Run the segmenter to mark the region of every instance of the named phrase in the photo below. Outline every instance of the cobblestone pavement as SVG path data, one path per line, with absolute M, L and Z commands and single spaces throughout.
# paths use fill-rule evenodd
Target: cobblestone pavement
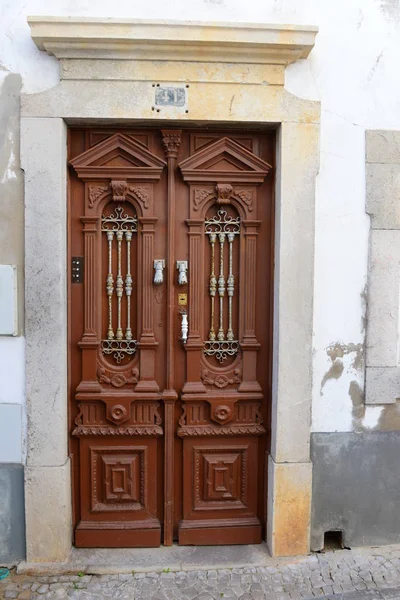
M 226 600 L 230 599 L 251 600 L 280 600 L 321 598 L 327 600 L 400 600 L 400 545 L 391 547 L 335 551 L 291 559 L 272 560 L 274 566 L 239 568 L 213 570 L 196 570 L 172 572 L 166 567 L 162 573 L 144 572 L 115 575 L 86 575 L 82 573 L 58 576 L 34 576 L 18 575 L 14 572 L 5 580 L 0 583 L 0 598 L 26 600 L 62 599 L 93 600 Z

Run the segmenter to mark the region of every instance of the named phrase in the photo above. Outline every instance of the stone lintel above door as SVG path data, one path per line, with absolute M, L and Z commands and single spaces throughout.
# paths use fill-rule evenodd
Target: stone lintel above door
M 28 18 L 32 37 L 38 48 L 61 60 L 61 79 L 85 79 L 154 80 L 161 79 L 162 65 L 167 62 L 176 64 L 176 76 L 171 79 L 177 81 L 187 81 L 190 70 L 190 80 L 207 81 L 230 80 L 242 83 L 266 81 L 270 84 L 283 85 L 284 68 L 299 59 L 307 58 L 313 47 L 318 29 L 312 26 L 276 24 L 187 22 L 127 19 L 78 18 L 38 16 Z M 116 68 L 108 69 L 107 61 L 112 61 Z M 213 63 L 212 69 L 203 67 L 209 63 Z M 216 63 L 220 63 L 220 68 L 216 70 Z M 251 69 L 246 69 L 246 65 L 252 65 Z

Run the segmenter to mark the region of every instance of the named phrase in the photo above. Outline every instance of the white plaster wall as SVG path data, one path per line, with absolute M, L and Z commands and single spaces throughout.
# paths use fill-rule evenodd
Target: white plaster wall
M 355 426 L 353 406 L 357 393 L 362 394 L 363 382 L 362 348 L 365 334 L 363 318 L 365 311 L 364 292 L 366 283 L 369 221 L 365 213 L 365 168 L 364 139 L 365 129 L 381 128 L 400 129 L 400 97 L 398 71 L 400 60 L 400 5 L 398 0 L 338 0 L 331 2 L 316 0 L 193 0 L 153 0 L 152 4 L 137 0 L 95 0 L 14 0 L 10 2 L 3 0 L 0 9 L 0 68 L 22 74 L 24 93 L 32 93 L 55 85 L 59 78 L 57 61 L 38 51 L 30 38 L 26 15 L 39 15 L 117 17 L 306 24 L 318 25 L 320 29 L 315 48 L 307 61 L 300 61 L 287 69 L 286 88 L 300 97 L 320 100 L 322 104 L 321 137 L 321 166 L 317 184 L 314 337 L 313 431 L 351 431 Z M 370 427 L 376 421 L 376 407 L 368 407 L 364 417 L 364 427 Z M 20 393 L 23 388 L 22 362 L 23 352 L 16 357 L 19 366 L 15 367 Z M 0 366 L 9 351 L 0 344 Z

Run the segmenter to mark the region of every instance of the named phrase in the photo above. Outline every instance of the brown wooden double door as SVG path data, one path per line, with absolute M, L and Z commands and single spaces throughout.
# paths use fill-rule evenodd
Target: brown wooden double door
M 70 445 L 73 469 L 75 545 L 91 547 L 119 547 L 171 545 L 175 539 L 181 544 L 230 544 L 261 543 L 266 521 L 266 453 L 268 449 L 270 386 L 273 189 L 274 134 L 262 132 L 202 130 L 77 128 L 69 130 L 69 321 Z

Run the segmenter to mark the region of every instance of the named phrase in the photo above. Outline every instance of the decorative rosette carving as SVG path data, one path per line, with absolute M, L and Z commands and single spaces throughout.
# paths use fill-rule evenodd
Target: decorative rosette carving
M 235 368 L 233 373 L 221 374 L 222 373 L 217 374 L 213 373 L 207 368 L 202 368 L 201 379 L 205 385 L 213 385 L 219 389 L 223 389 L 229 385 L 241 384 L 241 368 Z

